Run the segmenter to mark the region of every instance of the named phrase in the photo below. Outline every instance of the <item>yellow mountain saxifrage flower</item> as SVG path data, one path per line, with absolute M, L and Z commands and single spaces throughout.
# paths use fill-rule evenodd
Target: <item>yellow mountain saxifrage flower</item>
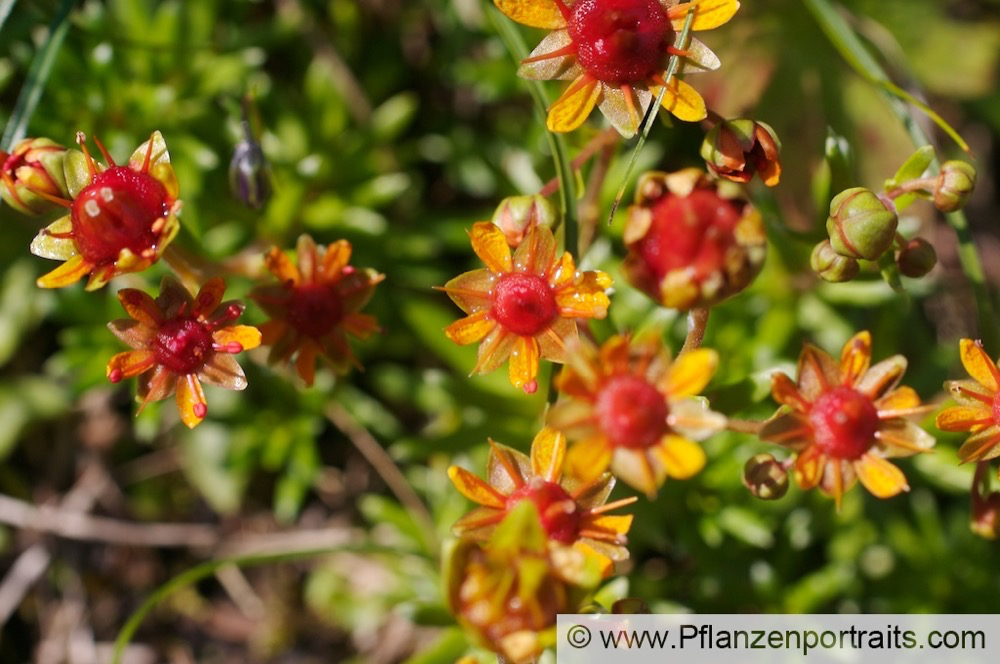
M 351 366 L 361 368 L 349 345 L 349 336 L 366 339 L 379 330 L 377 319 L 360 311 L 370 299 L 376 286 L 385 276 L 371 269 L 357 269 L 349 264 L 352 248 L 347 240 L 340 240 L 324 248 L 318 247 L 309 235 L 301 235 L 297 243 L 297 265 L 279 247 L 273 247 L 265 257 L 266 266 L 280 283 L 255 288 L 250 295 L 272 319 L 260 326 L 263 337 L 262 344 L 271 347 L 269 359 L 271 363 L 288 361 L 296 354 L 296 371 L 308 386 L 313 386 L 317 357 L 327 359 L 337 373 L 346 373 Z
M 226 285 L 222 278 L 213 278 L 205 283 L 194 298 L 172 275 L 163 278 L 159 295 L 156 299 L 137 289 L 124 289 L 118 292 L 119 300 L 130 318 L 112 321 L 107 327 L 133 350 L 120 353 L 111 358 L 107 366 L 107 376 L 113 384 L 131 376 L 139 376 L 138 396 L 141 400 L 140 412 L 148 403 L 168 398 L 176 390 L 177 402 L 183 422 L 192 428 L 201 422 L 208 410 L 200 380 L 225 389 L 242 390 L 248 386 L 242 369 L 231 355 L 255 348 L 260 344 L 260 333 L 256 327 L 232 324 L 243 312 L 244 304 L 234 301 L 222 301 Z
M 142 271 L 157 261 L 179 230 L 178 214 L 181 204 L 178 198 L 178 186 L 164 140 L 158 130 L 131 155 L 127 165 L 117 166 L 101 143 L 96 142 L 109 166 L 104 166 L 94 161 L 86 147 L 84 134 L 78 133 L 77 140 L 84 152 L 69 150 L 64 159 L 65 184 L 71 200 L 56 198 L 49 199 L 70 209 L 70 213 L 41 230 L 31 244 L 31 252 L 41 257 L 65 262 L 37 280 L 38 287 L 59 288 L 72 284 L 88 274 L 87 291 L 99 288 L 119 274 Z
M 765 424 L 760 434 L 762 439 L 782 445 L 797 452 L 793 474 L 802 490 L 817 487 L 834 497 L 839 507 L 842 495 L 857 479 L 876 497 L 887 498 L 909 489 L 905 475 L 886 458 L 928 451 L 936 442 L 932 436 L 904 417 L 927 412 L 913 388 L 898 385 L 907 366 L 906 358 L 898 354 L 871 366 L 871 335 L 863 330 L 843 346 L 839 366 L 831 356 L 813 345 L 807 343 L 798 360 L 798 384 L 781 372 L 772 376 L 772 396 L 783 408 Z
M 674 362 L 657 339 L 633 343 L 625 336 L 614 336 L 599 349 L 580 343 L 555 383 L 562 396 L 549 412 L 547 424 L 564 432 L 572 440 L 567 459 L 568 472 L 584 481 L 590 481 L 608 469 L 623 481 L 652 497 L 668 477 L 686 479 L 698 473 L 705 464 L 704 450 L 690 439 L 703 439 L 725 427 L 726 419 L 721 415 L 709 410 L 705 399 L 693 398 L 707 385 L 718 363 L 718 355 L 711 349 L 697 349 L 680 354 Z
M 696 90 L 676 76 L 668 83 L 664 80 L 671 55 L 681 57 L 677 75 L 715 70 L 721 65 L 717 56 L 698 39 L 692 38 L 683 51 L 674 46 L 690 12 L 694 14 L 691 30 L 698 31 L 712 29 L 727 23 L 741 6 L 737 0 L 694 0 L 685 4 L 675 0 L 493 0 L 500 11 L 518 23 L 533 27 L 552 30 L 522 63 L 518 74 L 527 79 L 572 81 L 560 98 L 549 109 L 547 123 L 549 130 L 568 133 L 580 126 L 596 106 L 625 138 L 634 136 L 645 113 L 663 87 L 667 88 L 662 101 L 663 107 L 681 120 L 698 121 L 707 116 L 705 102 Z
M 959 449 L 959 457 L 964 462 L 989 460 L 1000 456 L 1000 368 L 987 354 L 980 341 L 961 339 L 960 350 L 962 364 L 973 380 L 948 381 L 945 386 L 959 405 L 944 410 L 936 417 L 936 426 L 943 431 L 964 431 L 972 434 Z
M 480 642 L 513 664 L 527 664 L 534 661 L 544 648 L 555 646 L 555 626 L 558 613 L 573 613 L 580 609 L 586 597 L 602 578 L 596 559 L 570 547 L 551 547 L 544 533 L 537 509 L 532 501 L 526 500 L 516 505 L 497 527 L 487 543 L 465 537 L 447 547 L 444 555 L 447 602 L 458 622 Z
M 445 333 L 453 342 L 464 345 L 480 342 L 478 360 L 471 374 L 485 374 L 494 370 L 510 357 L 509 374 L 511 383 L 529 393 L 538 389 L 536 380 L 540 358 L 563 364 L 567 359 L 566 344 L 578 337 L 576 318 L 605 318 L 610 301 L 605 292 L 612 284 L 611 277 L 600 271 L 578 272 L 572 256 L 567 252 L 557 259 L 555 242 L 551 229 L 534 226 L 512 256 L 503 231 L 489 221 L 474 224 L 470 234 L 473 249 L 487 267 L 467 272 L 451 280 L 442 288 L 467 315 L 446 328 Z
M 545 535 L 552 544 L 570 546 L 597 559 L 605 575 L 612 573 L 614 562 L 627 560 L 626 535 L 632 523 L 632 515 L 610 515 L 606 513 L 636 501 L 635 497 L 605 504 L 616 480 L 607 472 L 588 482 L 562 476 L 566 447 L 565 435 L 547 426 L 539 432 L 532 443 L 529 457 L 513 449 L 490 440 L 491 448 L 487 470 L 488 482 L 457 466 L 450 466 L 448 473 L 455 487 L 465 496 L 480 506 L 459 520 L 454 527 L 455 535 L 488 541 L 499 522 L 521 502 L 530 501 L 536 506 Z

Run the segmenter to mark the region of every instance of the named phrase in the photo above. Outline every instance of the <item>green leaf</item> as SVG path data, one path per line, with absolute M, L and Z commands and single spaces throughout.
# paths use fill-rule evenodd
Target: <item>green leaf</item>
M 452 664 L 462 657 L 470 647 L 464 633 L 461 629 L 454 627 L 444 631 L 438 639 L 423 651 L 416 654 L 404 661 L 404 664 Z
M 935 151 L 932 145 L 926 145 L 917 149 L 904 163 L 892 178 L 886 181 L 885 188 L 886 191 L 893 189 L 910 180 L 920 178 L 933 162 L 935 158 Z

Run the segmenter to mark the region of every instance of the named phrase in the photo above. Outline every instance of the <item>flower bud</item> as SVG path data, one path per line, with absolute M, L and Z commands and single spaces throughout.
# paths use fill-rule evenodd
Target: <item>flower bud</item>
M 745 465 L 744 470 L 743 483 L 754 496 L 763 500 L 776 500 L 782 498 L 787 492 L 789 483 L 788 474 L 783 465 L 770 454 L 762 453 L 751 457 Z
M 940 211 L 947 213 L 953 212 L 963 208 L 975 187 L 977 176 L 976 170 L 972 165 L 962 161 L 950 160 L 943 164 L 935 184 L 933 195 L 934 206 Z
M 636 598 L 623 598 L 616 601 L 612 604 L 611 611 L 614 614 L 626 614 L 630 615 L 639 614 L 647 614 L 651 613 L 649 606 L 642 599 Z
M 34 216 L 41 215 L 60 206 L 46 198 L 42 194 L 56 198 L 69 199 L 63 167 L 67 149 L 46 138 L 29 138 L 20 141 L 10 154 L 0 151 L 0 198 L 9 205 L 22 213 Z
M 740 197 L 739 187 L 729 182 L 712 180 L 699 169 L 687 169 L 671 174 L 656 172 L 644 174 L 637 183 L 636 203 L 629 208 L 624 237 L 629 253 L 622 268 L 627 278 L 635 286 L 666 307 L 682 310 L 711 306 L 745 289 L 760 271 L 766 252 L 766 237 L 761 216 L 750 203 Z
M 233 153 L 229 168 L 230 187 L 233 195 L 245 205 L 256 210 L 262 208 L 271 195 L 270 169 L 261 147 L 254 137 L 248 122 L 242 121 L 244 136 L 237 144 Z
M 936 252 L 931 244 L 922 238 L 915 238 L 908 241 L 897 255 L 896 259 L 900 272 L 905 276 L 913 278 L 921 278 L 930 272 L 936 264 L 937 260 Z
M 749 119 L 735 119 L 719 123 L 707 134 L 702 144 L 700 153 L 711 171 L 720 177 L 737 182 L 746 183 L 757 173 L 768 187 L 778 185 L 781 170 L 780 157 L 780 144 L 773 129 L 765 123 Z
M 984 497 L 975 496 L 973 500 L 970 527 L 975 534 L 986 539 L 995 540 L 1000 534 L 1000 493 L 992 492 Z
M 816 245 L 811 256 L 810 263 L 813 271 L 823 280 L 835 283 L 846 282 L 855 278 L 859 272 L 860 266 L 856 259 L 840 255 L 833 248 L 829 240 L 825 240 Z
M 843 191 L 832 200 L 827 225 L 831 246 L 840 255 L 857 259 L 876 260 L 892 246 L 898 223 L 898 217 L 877 195 L 865 188 L 855 187 Z
M 504 232 L 508 245 L 515 248 L 519 245 L 533 225 L 551 228 L 555 223 L 558 213 L 554 205 L 546 198 L 540 195 L 522 195 L 505 198 L 496 209 L 492 219 L 493 223 Z

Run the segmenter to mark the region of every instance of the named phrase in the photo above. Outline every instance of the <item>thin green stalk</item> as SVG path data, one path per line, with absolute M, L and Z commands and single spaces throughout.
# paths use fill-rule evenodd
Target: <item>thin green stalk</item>
M 49 35 L 45 43 L 36 54 L 29 69 L 26 79 L 0 141 L 0 149 L 7 151 L 18 141 L 25 137 L 28 123 L 35 112 L 56 57 L 68 31 L 69 25 L 69 14 L 75 3 L 74 0 L 63 0 L 57 15 L 49 27 Z
M 887 98 L 889 105 L 906 129 L 916 147 L 932 144 L 930 140 L 914 117 L 908 105 L 903 100 L 913 103 L 915 99 L 907 93 L 901 100 L 900 89 L 890 82 L 889 77 L 844 19 L 832 6 L 828 0 L 804 0 L 805 4 L 833 45 L 852 68 L 861 76 L 879 86 Z M 958 254 L 963 271 L 970 282 L 976 302 L 980 334 L 987 346 L 995 350 L 1000 348 L 1000 326 L 980 258 L 972 237 L 965 214 L 962 210 L 944 216 L 955 232 L 959 243 Z M 947 123 L 939 122 L 932 112 L 928 114 L 964 149 L 968 150 L 967 145 Z M 940 169 L 937 158 L 930 167 L 932 176 Z M 914 104 L 926 113 L 929 109 L 919 102 Z
M 1 30 L 18 0 L 0 0 L 0 30 Z
M 643 123 L 643 129 L 629 162 L 620 187 L 613 202 L 608 219 L 608 224 L 612 222 L 617 209 L 624 195 L 638 161 L 639 156 L 661 107 L 662 101 L 667 89 L 678 71 L 680 62 L 680 56 L 672 55 L 668 63 L 668 67 L 664 79 L 664 85 L 651 106 Z M 688 12 L 684 26 L 677 38 L 674 45 L 678 50 L 684 50 L 687 46 L 692 26 L 697 10 Z
M 559 181 L 560 205 L 563 213 L 564 245 L 566 250 L 578 253 L 577 206 L 576 183 L 568 155 L 565 139 L 562 135 L 547 130 L 547 136 L 553 158 L 556 175 Z M 517 27 L 494 7 L 491 1 L 488 13 L 498 33 L 517 64 L 529 55 L 529 50 Z M 544 87 L 538 80 L 528 80 L 528 87 L 534 101 L 536 114 L 544 125 L 550 103 Z
M 148 614 L 160 603 L 178 591 L 212 575 L 221 568 L 231 564 L 242 568 L 314 558 L 339 552 L 380 553 L 399 555 L 398 551 L 387 548 L 364 546 L 342 546 L 281 553 L 232 557 L 205 562 L 172 578 L 157 588 L 128 619 L 116 638 L 112 658 L 112 664 L 120 664 L 123 655 L 134 635 Z

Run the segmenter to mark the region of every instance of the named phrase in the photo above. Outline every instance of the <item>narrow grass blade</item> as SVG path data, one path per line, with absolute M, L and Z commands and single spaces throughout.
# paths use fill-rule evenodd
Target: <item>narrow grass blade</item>
M 27 79 L 21 90 L 14 109 L 0 140 L 0 149 L 7 151 L 18 141 L 25 137 L 28 124 L 37 107 L 53 64 L 69 28 L 69 14 L 75 3 L 74 0 L 63 0 L 58 13 L 49 28 L 49 36 L 34 58 L 28 72 Z
M 0 30 L 1 30 L 17 2 L 17 0 L 0 0 Z

